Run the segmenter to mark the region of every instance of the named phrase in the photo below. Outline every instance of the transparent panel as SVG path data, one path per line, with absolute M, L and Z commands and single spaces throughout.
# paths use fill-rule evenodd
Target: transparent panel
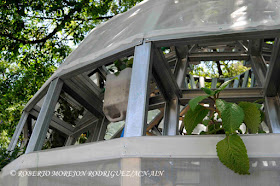
M 280 179 L 280 158 L 273 159 L 269 158 L 251 159 L 250 164 L 251 167 L 250 170 L 251 175 L 239 175 L 235 173 L 227 168 L 217 159 L 176 159 L 172 158 L 168 159 L 150 158 L 142 159 L 141 163 L 142 165 L 142 170 L 150 171 L 150 172 L 154 171 L 154 175 L 158 176 L 146 176 L 142 177 L 142 185 L 177 185 L 200 186 L 208 186 L 225 185 L 229 186 L 244 185 L 252 186 L 255 185 L 259 185 L 274 186 L 279 185 Z M 160 174 L 163 170 L 163 175 L 161 176 Z
M 134 46 L 145 38 L 161 36 L 162 39 L 167 34 L 171 39 L 173 34 L 180 34 L 186 37 L 222 34 L 226 33 L 245 32 L 263 30 L 279 29 L 280 17 L 279 8 L 280 4 L 279 0 L 275 1 L 265 0 L 260 1 L 242 0 L 244 1 L 236 0 L 203 0 L 199 1 L 195 0 L 152 0 L 145 1 L 136 6 L 126 13 L 116 16 L 110 20 L 92 30 L 92 31 L 79 46 L 66 60 L 60 69 L 61 70 L 92 60 L 119 47 L 128 48 L 128 46 Z
M 110 186 L 127 185 L 142 185 L 149 186 L 153 185 L 160 186 L 174 185 L 201 186 L 214 186 L 223 185 L 232 186 L 241 185 L 254 186 L 256 185 L 275 186 L 279 185 L 280 179 L 280 158 L 254 158 L 250 159 L 250 175 L 239 175 L 228 169 L 216 158 L 125 158 L 123 159 L 116 159 L 95 161 L 83 163 L 71 164 L 55 166 L 42 167 L 34 169 L 17 170 L 16 176 L 7 175 L 1 179 L 3 185 L 26 185 L 31 186 L 35 185 L 46 186 L 50 185 L 55 186 L 62 186 L 91 185 L 95 186 L 106 185 Z M 36 176 L 39 172 L 41 176 Z M 33 173 L 33 177 L 29 175 Z

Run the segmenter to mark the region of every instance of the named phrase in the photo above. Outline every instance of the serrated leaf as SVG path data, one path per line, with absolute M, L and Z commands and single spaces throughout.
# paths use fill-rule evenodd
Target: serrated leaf
M 220 92 L 226 88 L 230 83 L 232 81 L 238 78 L 236 77 L 223 83 L 215 92 L 215 94 L 219 93 Z
M 192 111 L 193 110 L 194 110 L 198 104 L 200 102 L 205 99 L 209 97 L 210 96 L 207 95 L 203 96 L 199 96 L 194 98 L 189 101 L 189 103 L 188 103 Z
M 202 122 L 202 121 L 208 113 L 210 111 L 204 107 L 200 105 L 197 105 L 195 109 L 193 110 L 190 109 L 185 115 L 184 120 L 184 124 L 187 131 L 187 134 L 191 134 L 196 126 L 200 123 Z
M 255 103 L 245 102 L 240 102 L 239 105 L 243 110 L 245 115 L 244 118 L 244 122 L 251 133 L 256 133 L 258 132 L 258 128 L 261 122 L 261 114 Z
M 260 110 L 262 106 L 262 104 L 254 103 L 252 104 L 255 104 L 258 109 Z
M 241 107 L 234 103 L 229 103 L 224 101 L 220 99 L 217 99 L 216 102 L 216 106 L 218 110 L 221 114 L 221 118 L 222 120 L 223 126 L 226 132 L 233 133 L 239 128 L 244 119 L 244 113 Z
M 217 108 L 220 113 L 222 113 L 222 111 L 226 109 L 226 102 L 225 101 L 220 99 L 216 99 L 215 103 Z
M 250 174 L 249 171 L 250 163 L 249 165 L 249 160 L 246 147 L 242 140 L 237 134 L 234 134 L 229 136 L 217 143 L 216 150 L 217 150 L 217 154 L 221 162 L 227 167 L 235 172 L 239 174 Z
M 210 89 L 206 87 L 205 88 L 201 88 L 205 93 L 211 96 L 213 96 L 215 93 L 215 91 L 213 91 Z

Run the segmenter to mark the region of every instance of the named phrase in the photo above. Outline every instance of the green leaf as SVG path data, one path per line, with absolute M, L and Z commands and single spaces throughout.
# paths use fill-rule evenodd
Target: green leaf
M 209 97 L 210 96 L 206 95 L 204 96 L 199 96 L 194 98 L 189 101 L 189 105 L 192 111 L 193 110 L 194 110 L 198 104 L 200 102 L 205 99 Z
M 223 112 L 226 108 L 226 102 L 225 101 L 220 99 L 216 99 L 215 103 L 217 108 L 220 113 L 222 113 L 222 110 Z
M 260 111 L 261 117 L 261 122 L 264 121 L 265 117 L 265 113 L 262 111 Z
M 260 110 L 262 106 L 262 104 L 254 103 L 252 104 L 255 104 L 258 109 Z
M 210 121 L 210 119 L 205 119 L 207 120 L 203 120 L 202 123 L 203 125 L 208 126 L 208 125 Z
M 201 131 L 199 135 L 206 135 L 207 133 L 208 132 L 202 131 Z
M 201 88 L 205 93 L 211 96 L 213 96 L 215 93 L 215 91 L 213 91 L 210 89 L 206 87 L 205 88 Z
M 267 133 L 265 131 L 260 128 L 258 130 L 259 135 L 261 133 Z
M 187 131 L 187 134 L 191 134 L 196 126 L 200 123 L 202 122 L 202 121 L 208 113 L 210 111 L 204 107 L 198 104 L 194 110 L 189 109 L 187 113 L 185 115 L 184 120 L 184 124 Z
M 245 115 L 244 118 L 244 122 L 251 133 L 256 133 L 258 132 L 258 128 L 261 122 L 261 114 L 255 103 L 245 102 L 240 102 L 239 105 L 243 110 Z
M 223 83 L 215 92 L 215 94 L 219 93 L 220 92 L 226 88 L 230 83 L 232 81 L 238 78 L 236 77 Z
M 241 107 L 234 103 L 228 103 L 220 99 L 217 99 L 216 102 L 216 106 L 220 113 L 221 113 L 221 117 L 223 125 L 224 128 L 226 132 L 233 133 L 239 128 L 244 119 L 244 113 Z
M 249 163 L 249 159 L 247 153 L 246 147 L 241 138 L 236 134 L 234 134 L 229 136 L 217 143 L 216 150 L 217 150 L 217 154 L 221 162 L 227 167 L 235 172 L 239 174 L 250 174 L 249 171 L 250 164 Z

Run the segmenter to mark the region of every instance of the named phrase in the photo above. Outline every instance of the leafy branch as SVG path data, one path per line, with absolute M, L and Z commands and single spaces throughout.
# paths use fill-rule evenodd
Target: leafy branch
M 190 110 L 186 114 L 184 120 L 184 124 L 188 134 L 192 134 L 195 127 L 200 123 L 204 124 L 208 130 L 207 132 L 202 132 L 199 134 L 226 134 L 226 138 L 217 143 L 216 150 L 217 148 L 217 154 L 221 162 L 227 167 L 237 173 L 242 174 L 249 174 L 249 159 L 247 153 L 246 147 L 242 140 L 238 134 L 242 134 L 240 127 L 243 122 L 246 126 L 246 133 L 259 133 L 263 132 L 259 130 L 260 123 L 264 120 L 264 114 L 261 110 L 262 105 L 257 103 L 244 102 L 240 102 L 238 105 L 234 103 L 227 102 L 219 98 L 220 92 L 224 90 L 235 78 L 225 82 L 216 90 L 212 90 L 208 88 L 201 88 L 207 95 L 196 97 L 189 101 Z M 211 106 L 205 107 L 198 103 L 206 99 L 209 99 L 215 103 Z M 205 118 L 209 112 L 212 112 L 208 119 Z

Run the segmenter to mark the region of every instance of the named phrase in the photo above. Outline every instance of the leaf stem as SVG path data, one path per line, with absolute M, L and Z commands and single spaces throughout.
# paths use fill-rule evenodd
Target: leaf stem
M 221 128 L 214 130 L 207 133 L 208 134 L 212 134 L 222 130 L 224 130 L 224 128 Z

